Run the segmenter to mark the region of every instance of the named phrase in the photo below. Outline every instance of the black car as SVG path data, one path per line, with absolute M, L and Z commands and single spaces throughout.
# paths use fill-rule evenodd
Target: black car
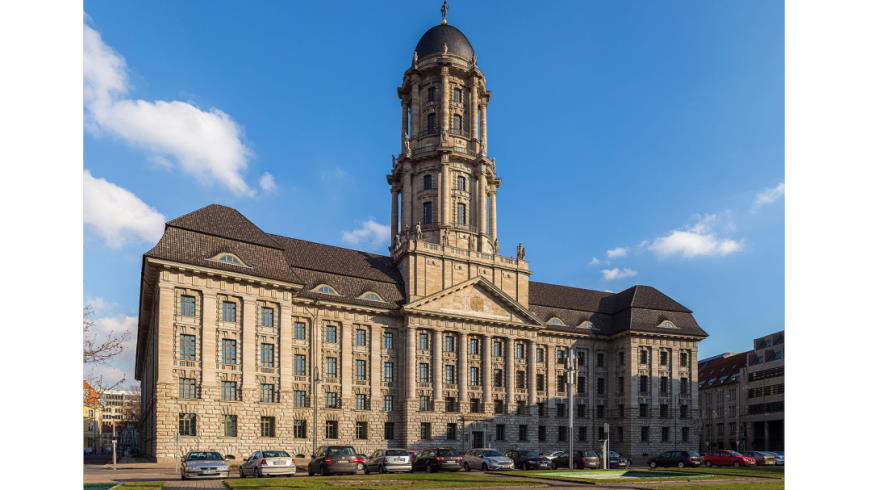
M 621 455 L 615 451 L 609 451 L 608 465 L 608 469 L 627 468 L 631 466 L 631 460 L 628 458 Z M 599 463 L 601 460 L 601 452 L 596 450 L 596 454 L 599 458 Z
M 703 462 L 703 458 L 698 452 L 692 451 L 667 451 L 649 460 L 648 464 L 650 468 L 663 467 L 696 467 L 701 466 Z
M 553 469 L 554 467 L 553 462 L 544 456 L 537 450 L 510 450 L 505 453 L 505 455 L 514 461 L 514 467 L 518 469 L 528 470 L 535 469 Z
M 598 468 L 600 463 L 600 459 L 595 451 L 589 450 L 581 450 L 575 451 L 574 460 L 574 469 L 594 468 Z M 568 452 L 565 453 L 558 457 L 553 459 L 554 468 L 569 468 Z
M 359 465 L 362 461 L 357 455 L 357 453 L 353 446 L 322 446 L 316 451 L 308 465 L 308 474 L 326 476 L 332 474 L 338 474 L 343 473 L 352 474 L 356 474 Z
M 437 448 L 435 449 L 426 449 L 419 452 L 416 457 L 413 463 L 413 470 L 424 470 L 430 473 L 441 471 L 460 471 L 463 467 L 462 463 L 463 461 L 462 454 L 454 448 Z

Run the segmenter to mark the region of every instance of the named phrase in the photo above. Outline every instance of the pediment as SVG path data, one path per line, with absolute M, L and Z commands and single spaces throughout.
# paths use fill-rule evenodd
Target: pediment
M 538 327 L 542 326 L 540 320 L 530 311 L 511 298 L 487 280 L 481 277 L 476 277 L 447 289 L 418 300 L 405 306 L 406 311 L 443 316 L 455 317 L 526 325 Z

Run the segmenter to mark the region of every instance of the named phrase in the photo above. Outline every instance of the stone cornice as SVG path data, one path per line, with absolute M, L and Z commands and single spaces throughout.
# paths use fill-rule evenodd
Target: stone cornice
M 191 272 L 209 277 L 213 277 L 234 280 L 239 282 L 280 289 L 285 289 L 291 291 L 300 291 L 304 288 L 303 284 L 294 283 L 245 274 L 237 273 L 176 262 L 148 257 L 145 260 L 146 265 L 153 265 L 183 272 Z

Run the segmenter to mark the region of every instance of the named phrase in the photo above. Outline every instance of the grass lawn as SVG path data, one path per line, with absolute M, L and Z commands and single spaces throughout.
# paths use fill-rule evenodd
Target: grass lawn
M 569 470 L 565 469 L 553 470 L 512 471 L 506 474 L 510 476 L 521 476 L 570 482 L 599 484 L 604 483 L 633 483 L 663 481 L 687 481 L 711 478 L 710 473 L 697 475 L 665 471 L 654 472 L 643 468 L 620 470 Z
M 779 490 L 784 489 L 784 482 L 778 481 L 776 482 L 749 482 L 729 484 L 694 485 L 686 485 L 674 487 L 673 485 L 649 487 L 656 490 L 671 490 L 675 489 L 684 490 L 729 490 L 733 489 L 746 490 Z
M 146 481 L 142 482 L 128 482 L 122 483 L 119 489 L 134 489 L 138 490 L 153 489 L 160 489 L 167 482 L 161 481 Z
M 768 478 L 777 479 L 784 479 L 784 466 L 763 466 L 761 467 L 742 467 L 738 468 L 728 467 L 720 467 L 682 468 L 660 468 L 650 471 L 683 472 L 703 473 L 727 476 Z
M 303 478 L 299 477 L 225 480 L 226 484 L 233 488 L 334 488 L 379 489 L 387 487 L 394 489 L 430 488 L 449 487 L 518 486 L 528 485 L 527 482 L 490 476 L 484 474 L 458 473 L 417 473 L 409 474 L 338 476 L 324 478 L 320 477 L 311 477 Z

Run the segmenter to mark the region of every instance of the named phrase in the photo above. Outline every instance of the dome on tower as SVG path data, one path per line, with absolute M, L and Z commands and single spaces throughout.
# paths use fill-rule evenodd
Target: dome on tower
M 441 24 L 433 27 L 424 33 L 418 42 L 415 50 L 420 59 L 433 54 L 439 54 L 443 52 L 443 44 L 447 43 L 448 53 L 456 55 L 471 60 L 474 55 L 474 51 L 470 43 L 466 37 L 459 29 L 447 24 Z

